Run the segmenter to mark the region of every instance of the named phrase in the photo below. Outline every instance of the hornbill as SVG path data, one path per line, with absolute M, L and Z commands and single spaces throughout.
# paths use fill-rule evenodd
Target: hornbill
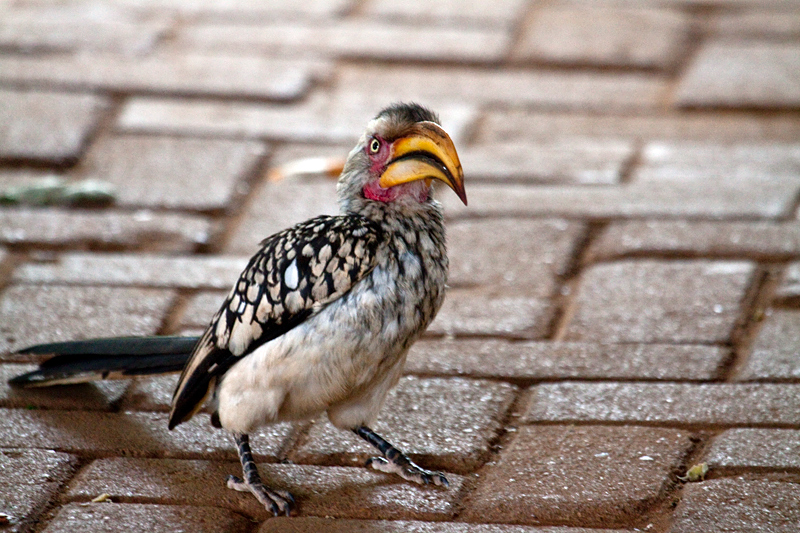
M 212 425 L 228 430 L 236 440 L 244 478 L 230 476 L 226 484 L 232 489 L 251 492 L 273 514 L 290 514 L 295 504 L 289 492 L 264 486 L 252 457 L 248 435 L 259 427 L 270 423 L 311 418 L 325 411 L 335 427 L 352 431 L 378 449 L 381 455 L 366 463 L 373 468 L 420 484 L 449 485 L 444 474 L 419 468 L 408 457 L 370 429 L 389 390 L 398 382 L 408 350 L 432 321 L 443 302 L 448 269 L 442 208 L 432 197 L 433 180 L 444 182 L 467 204 L 462 169 L 454 145 L 433 112 L 417 104 L 393 104 L 377 114 L 350 153 L 338 181 L 337 192 L 341 215 L 319 216 L 268 237 L 250 261 L 200 338 L 165 337 L 96 339 L 35 346 L 19 352 L 57 355 L 35 371 L 12 379 L 15 384 L 36 386 L 183 370 L 172 398 L 169 429 L 190 419 L 210 399 Z

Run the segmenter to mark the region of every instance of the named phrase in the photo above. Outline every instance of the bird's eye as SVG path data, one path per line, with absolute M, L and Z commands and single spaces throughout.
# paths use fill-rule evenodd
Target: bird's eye
M 381 146 L 381 142 L 376 138 L 372 138 L 369 145 L 369 150 L 371 154 L 375 154 L 379 151 Z

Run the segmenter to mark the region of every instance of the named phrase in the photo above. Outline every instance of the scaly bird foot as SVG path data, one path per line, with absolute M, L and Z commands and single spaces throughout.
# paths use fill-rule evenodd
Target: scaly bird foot
M 295 501 L 291 494 L 286 491 L 269 489 L 262 482 L 249 483 L 235 476 L 231 475 L 227 478 L 227 487 L 236 491 L 252 493 L 261 504 L 275 516 L 283 515 L 290 516 L 295 508 Z
M 424 485 L 432 484 L 438 486 L 449 487 L 449 482 L 443 473 L 436 471 L 425 470 L 403 456 L 406 461 L 390 461 L 383 457 L 372 457 L 367 461 L 366 466 L 382 472 L 396 474 L 406 480 Z

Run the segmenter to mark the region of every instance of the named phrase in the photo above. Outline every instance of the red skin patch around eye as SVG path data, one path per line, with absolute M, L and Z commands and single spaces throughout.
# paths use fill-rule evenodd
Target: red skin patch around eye
M 386 203 L 395 201 L 402 196 L 408 196 L 416 199 L 420 202 L 427 201 L 429 194 L 429 189 L 428 185 L 421 181 L 417 181 L 403 184 L 387 188 L 382 187 L 379 183 L 379 177 L 385 170 L 387 165 L 392 157 L 393 149 L 392 145 L 380 137 L 375 137 L 381 144 L 380 148 L 377 153 L 371 153 L 369 149 L 369 144 L 365 147 L 365 151 L 371 162 L 370 169 L 370 173 L 378 178 L 367 183 L 363 188 L 363 193 L 365 197 L 369 199 Z

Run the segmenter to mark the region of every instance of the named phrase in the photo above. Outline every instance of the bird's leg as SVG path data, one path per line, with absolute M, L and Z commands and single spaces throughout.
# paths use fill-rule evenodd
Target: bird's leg
M 281 514 L 290 515 L 295 505 L 294 499 L 290 493 L 280 490 L 272 490 L 263 484 L 252 456 L 248 435 L 233 433 L 234 438 L 237 445 L 240 461 L 242 465 L 244 480 L 232 475 L 227 478 L 227 487 L 242 492 L 251 492 L 256 498 L 261 503 L 276 516 Z
M 369 428 L 361 425 L 353 430 L 357 435 L 378 449 L 383 456 L 370 458 L 367 462 L 367 466 L 383 472 L 397 474 L 406 480 L 422 484 L 431 484 L 448 487 L 449 483 L 445 476 L 441 472 L 425 470 L 414 463 L 403 453 Z

